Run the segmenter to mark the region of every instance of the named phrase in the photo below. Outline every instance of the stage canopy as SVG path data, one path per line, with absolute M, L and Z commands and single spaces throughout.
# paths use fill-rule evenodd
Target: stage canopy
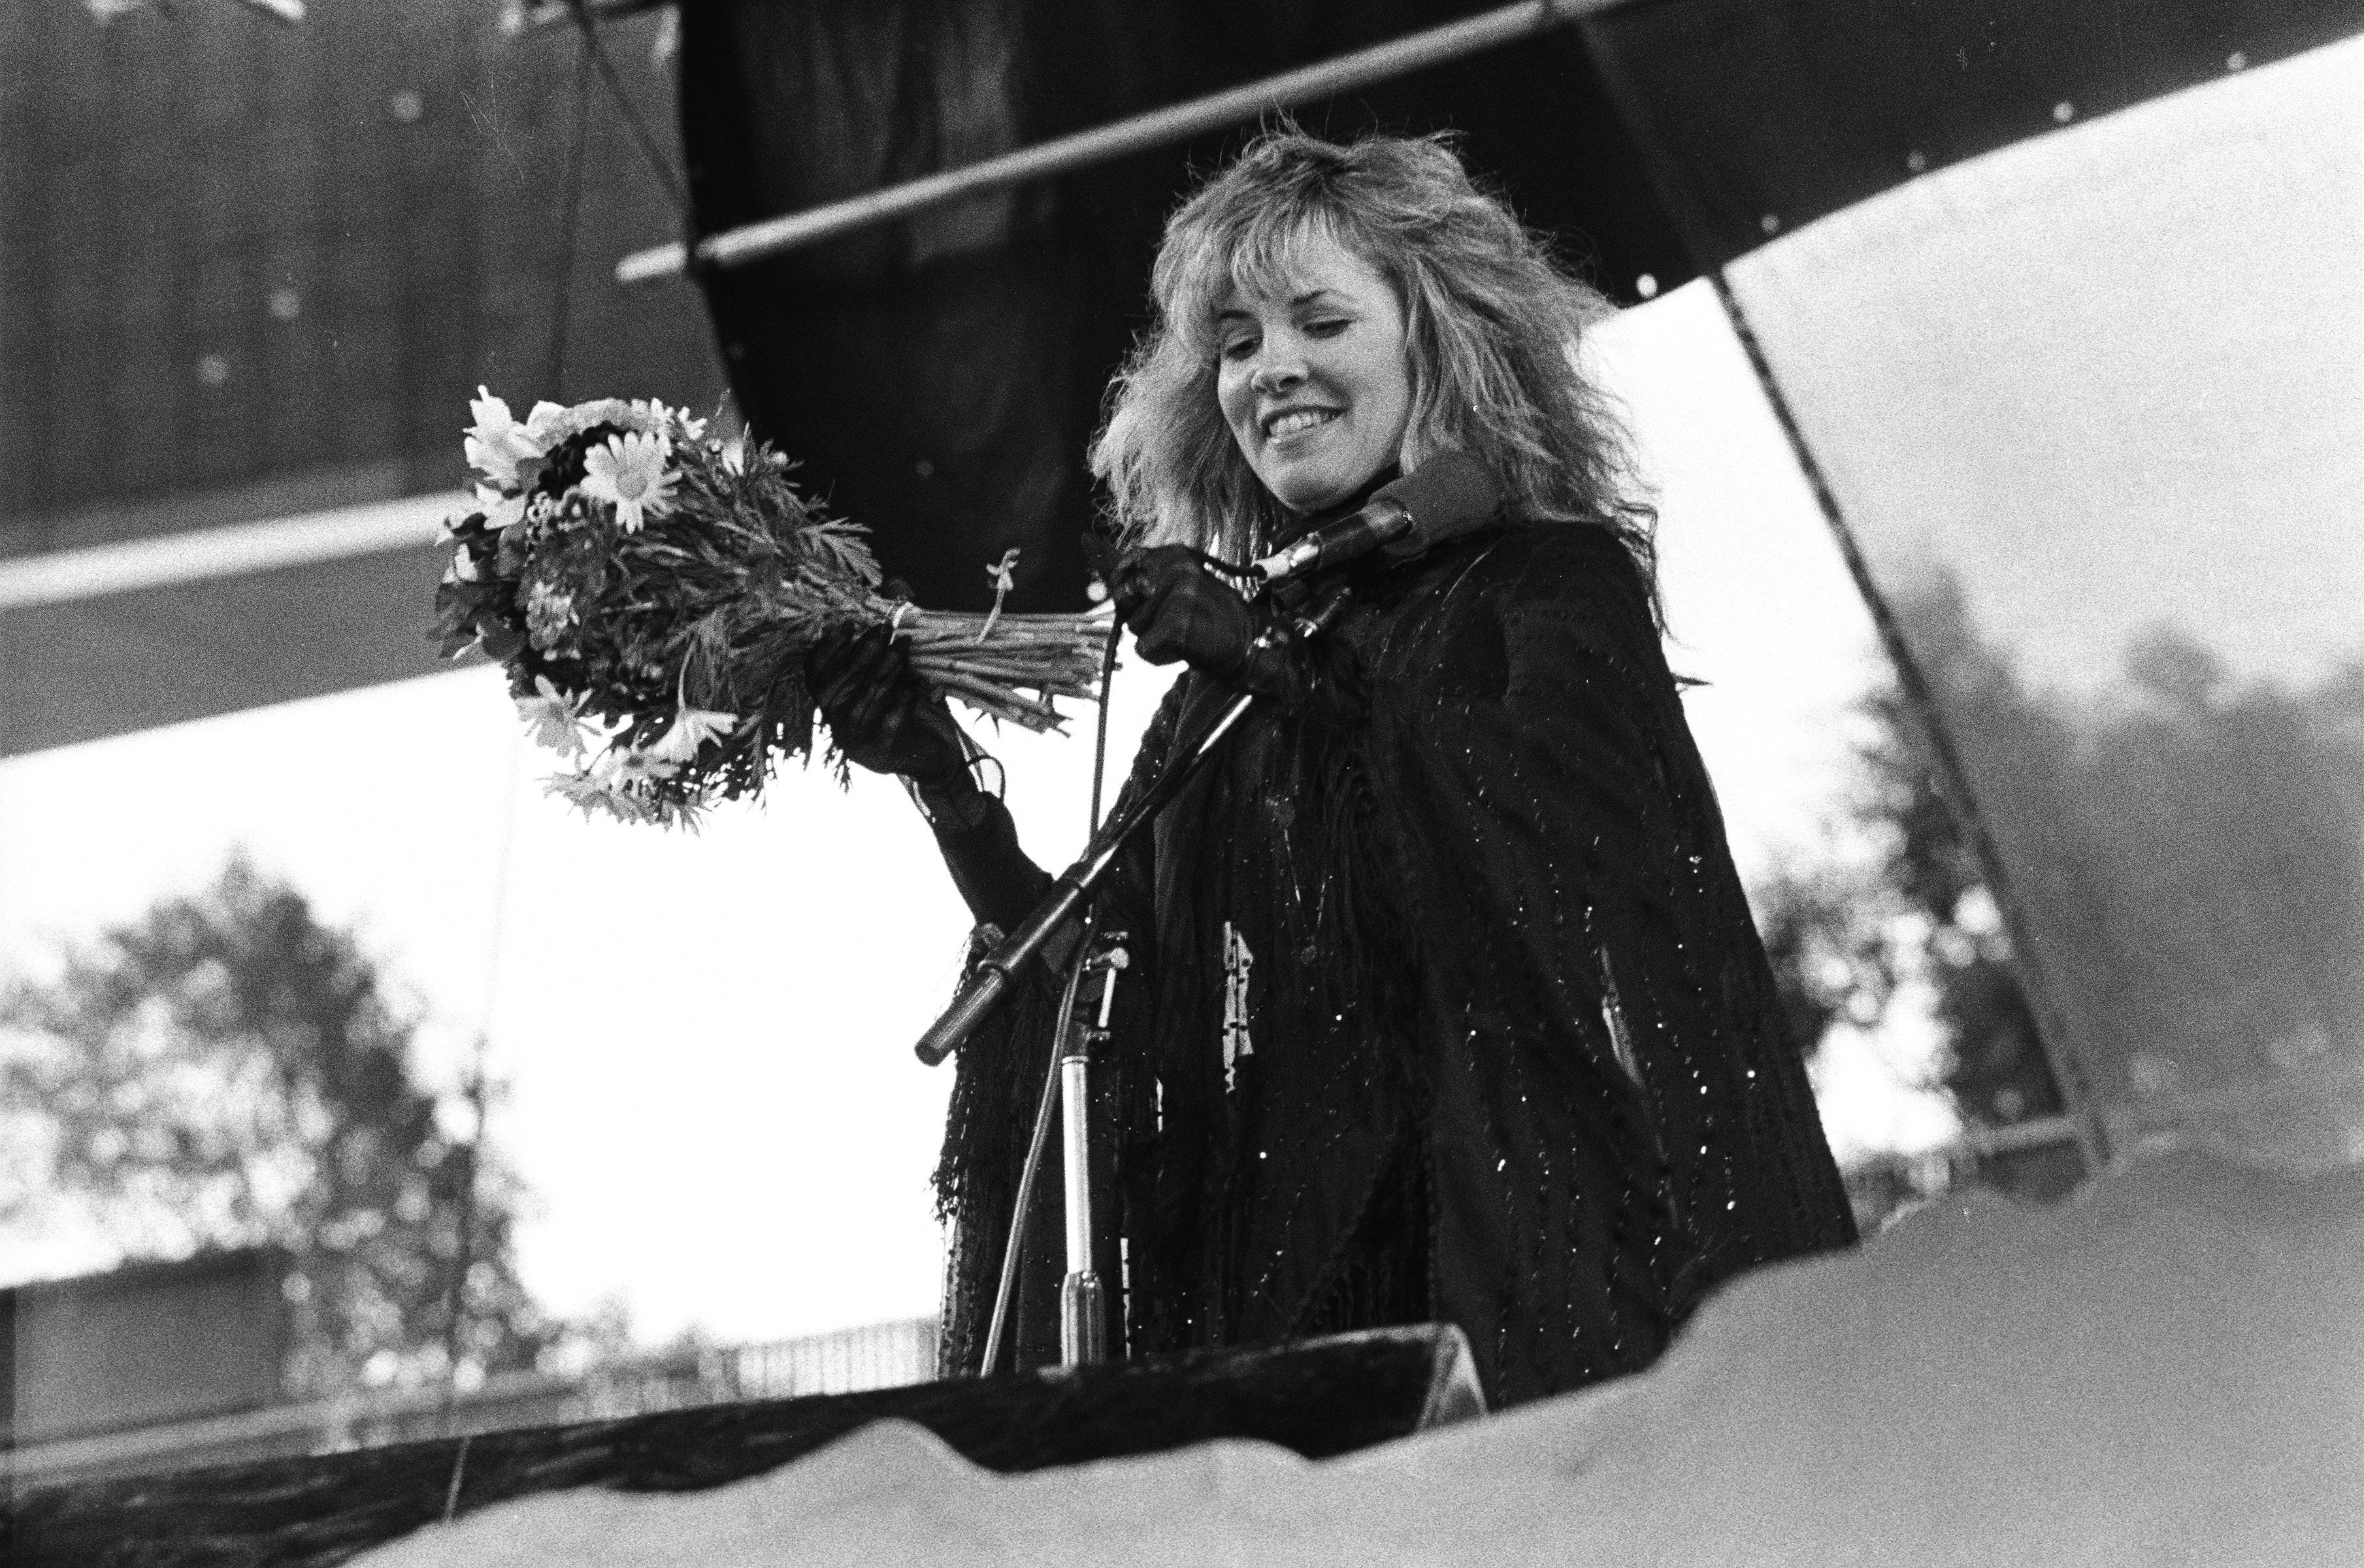
M 97 23 L 77 0 L 29 0 L 0 10 L 0 756 L 434 672 L 426 612 L 440 566 L 432 540 L 458 496 L 468 398 L 480 382 L 521 401 L 623 390 L 713 407 L 726 388 L 697 301 L 679 293 L 626 296 L 608 281 L 619 254 L 679 233 L 680 219 L 619 112 L 563 33 L 504 38 L 488 0 L 314 5 L 299 27 L 213 0 Z M 648 56 L 657 17 L 615 28 L 609 41 L 634 113 L 670 143 L 672 90 Z
M 1041 601 L 1078 590 L 1073 538 L 1090 510 L 1078 461 L 1107 373 L 1134 328 L 1154 228 L 1192 168 L 1217 159 L 1236 130 L 1023 188 L 708 280 L 712 323 L 688 286 L 616 287 L 612 264 L 631 250 L 884 185 L 1484 11 L 1467 0 L 1111 5 L 1072 0 L 775 5 L 706 0 L 681 12 L 677 67 L 656 58 L 665 15 L 646 7 L 601 28 L 619 99 L 563 27 L 504 38 L 491 0 L 317 6 L 295 28 L 243 6 L 192 4 L 98 26 L 82 6 L 51 0 L 0 9 L 0 130 L 11 150 L 0 188 L 0 756 L 431 671 L 422 611 L 437 568 L 430 542 L 459 478 L 457 431 L 479 382 L 517 401 L 624 393 L 712 406 L 730 383 L 754 426 L 792 451 L 922 596 L 951 607 L 983 594 L 981 563 L 1022 544 L 1021 595 Z M 2130 105 L 2364 28 L 2356 0 L 2189 0 L 2142 7 L 1933 1 L 1871 11 L 1834 0 L 1654 0 L 1597 8 L 1581 24 L 1298 109 L 1317 130 L 1458 128 L 1472 158 L 1622 300 L 1671 287 L 1827 213 L 2011 142 Z

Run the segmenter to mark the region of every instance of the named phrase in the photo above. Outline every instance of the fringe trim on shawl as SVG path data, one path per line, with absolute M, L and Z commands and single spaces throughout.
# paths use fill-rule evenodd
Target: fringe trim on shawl
M 1060 987 L 1037 962 L 1014 987 L 1001 1018 L 973 1036 L 957 1058 L 942 1153 L 932 1179 L 938 1219 L 947 1226 L 947 1260 L 939 1344 L 940 1376 L 973 1375 L 979 1371 L 1038 1097 L 1048 1067 Z M 994 944 L 982 929 L 973 935 L 965 974 Z

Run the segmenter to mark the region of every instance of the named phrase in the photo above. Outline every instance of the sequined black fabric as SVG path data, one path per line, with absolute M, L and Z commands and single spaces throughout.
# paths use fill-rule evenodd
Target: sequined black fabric
M 1511 1404 L 1646 1365 L 1709 1286 L 1748 1266 L 1851 1241 L 1850 1216 L 1635 567 L 1611 533 L 1580 525 L 1490 527 L 1399 567 L 1366 562 L 1310 693 L 1293 705 L 1262 704 L 1128 858 L 1100 904 L 1101 923 L 1128 930 L 1132 954 L 1100 1100 L 1112 1133 L 1102 1159 L 1121 1233 L 1100 1267 L 1130 1284 L 1126 1340 L 1134 1351 L 1267 1340 L 1433 1318 L 1464 1328 L 1493 1400 Z M 948 1368 L 975 1368 L 1055 1003 L 1038 977 L 997 1032 L 964 1052 L 938 1188 L 955 1227 L 945 1309 Z M 1019 1331 L 1023 1361 L 1055 1356 L 1055 1171 L 1034 1226 Z M 1179 680 L 1146 738 L 1129 788 L 1141 789 L 1231 695 L 1194 673 Z

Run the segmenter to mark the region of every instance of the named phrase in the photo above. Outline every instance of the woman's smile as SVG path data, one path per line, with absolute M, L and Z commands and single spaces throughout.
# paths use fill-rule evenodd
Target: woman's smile
M 1308 408 L 1280 412 L 1266 417 L 1263 423 L 1267 443 L 1285 441 L 1336 420 L 1337 412 L 1332 409 Z

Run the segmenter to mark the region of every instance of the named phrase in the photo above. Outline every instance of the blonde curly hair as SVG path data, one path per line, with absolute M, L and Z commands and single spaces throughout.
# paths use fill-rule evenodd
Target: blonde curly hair
M 1184 542 L 1238 561 L 1264 548 L 1291 515 L 1264 488 L 1239 450 L 1218 406 L 1216 314 L 1231 293 L 1285 294 L 1308 240 L 1330 239 L 1370 266 L 1392 285 L 1404 311 L 1413 402 L 1401 457 L 1408 472 L 1438 450 L 1469 450 L 1493 465 L 1516 517 L 1608 528 L 1621 538 L 1655 594 L 1654 509 L 1639 495 L 1618 406 L 1581 371 L 1577 353 L 1585 331 L 1615 309 L 1600 293 L 1567 272 L 1502 201 L 1474 183 L 1447 136 L 1373 136 L 1341 146 L 1284 126 L 1258 136 L 1234 161 L 1203 183 L 1169 218 L 1152 275 L 1154 322 L 1111 384 L 1107 419 L 1089 454 L 1119 531 L 1128 542 Z

